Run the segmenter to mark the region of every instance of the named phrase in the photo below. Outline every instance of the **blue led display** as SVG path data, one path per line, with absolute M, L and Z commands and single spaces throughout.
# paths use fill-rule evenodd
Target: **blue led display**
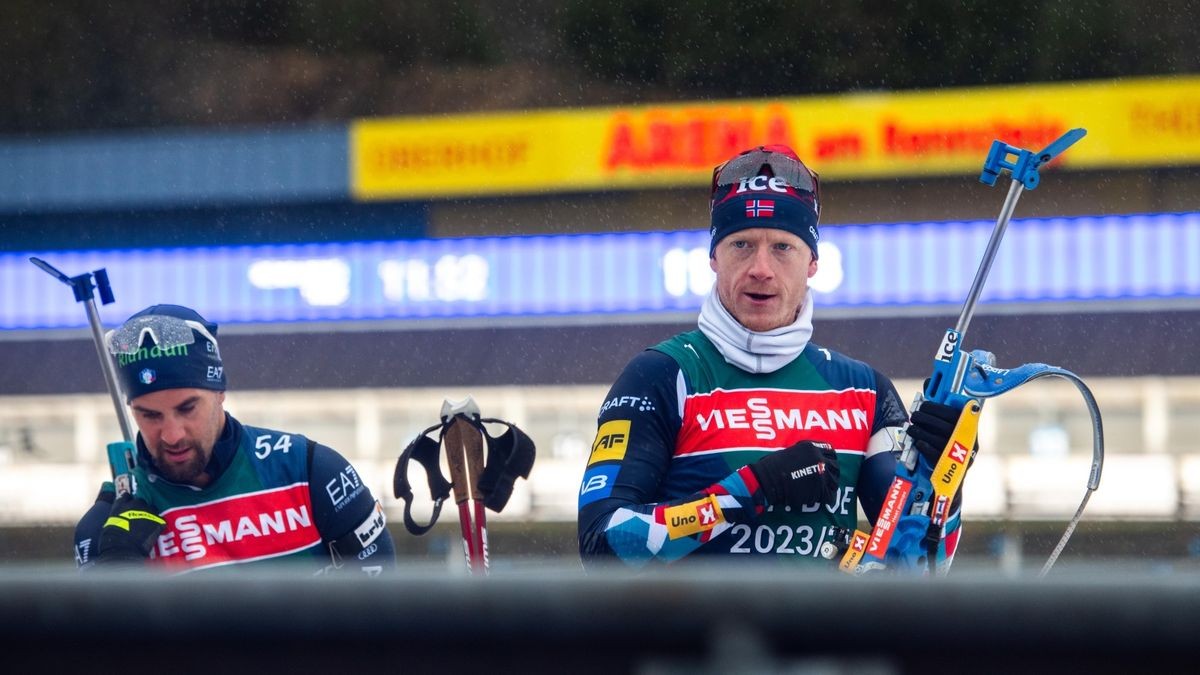
M 219 323 L 379 320 L 632 313 L 696 312 L 712 281 L 706 231 L 482 238 L 132 250 L 62 251 L 0 254 L 0 330 L 85 327 L 85 315 L 67 288 L 29 263 L 29 256 L 39 256 L 70 275 L 106 267 L 118 302 L 101 310 L 109 324 L 151 304 L 165 302 L 190 305 Z M 1200 213 L 1013 220 L 980 300 L 984 303 L 1098 302 L 1200 297 Z M 821 309 L 961 305 L 993 226 L 991 221 L 828 226 L 823 231 L 819 274 L 812 281 Z

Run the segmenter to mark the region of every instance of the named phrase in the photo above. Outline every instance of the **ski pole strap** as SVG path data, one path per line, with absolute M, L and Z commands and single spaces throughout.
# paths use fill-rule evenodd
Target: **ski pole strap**
M 476 487 L 486 508 L 498 513 L 505 507 L 511 496 L 516 478 L 529 478 L 536 454 L 536 448 L 531 438 L 515 425 L 501 419 L 453 416 L 422 431 L 405 449 L 398 460 L 393 479 L 394 496 L 405 501 L 404 520 L 406 530 L 415 535 L 424 535 L 436 522 L 443 502 L 450 497 L 452 484 L 442 473 L 439 465 L 440 449 L 445 440 L 446 430 L 458 419 L 465 419 L 482 435 L 486 445 L 486 459 Z M 414 496 L 407 475 L 409 460 L 416 460 L 425 470 L 434 507 L 430 522 L 426 525 L 417 524 L 410 515 Z M 483 423 L 498 424 L 507 428 L 497 437 L 489 434 Z M 439 434 L 436 439 L 428 435 L 436 430 Z
M 494 437 L 487 433 L 486 428 L 480 425 L 487 447 L 487 459 L 477 487 L 484 496 L 484 504 L 486 508 L 498 513 L 505 507 L 512 493 L 515 481 L 519 477 L 528 479 L 534 462 L 536 452 L 534 443 L 528 435 L 516 426 L 495 418 L 480 419 L 481 422 L 502 424 L 508 428 L 499 436 Z
M 437 522 L 443 502 L 450 496 L 451 483 L 441 474 L 439 463 L 439 451 L 445 429 L 444 425 L 439 423 L 424 430 L 405 448 L 398 460 L 393 479 L 393 488 L 395 496 L 406 503 L 403 516 L 406 529 L 414 535 L 424 535 Z M 408 462 L 413 458 L 424 468 L 434 506 L 430 521 L 425 525 L 418 524 L 411 516 L 411 507 L 414 497 L 407 475 Z M 430 438 L 429 433 L 439 429 L 439 439 Z

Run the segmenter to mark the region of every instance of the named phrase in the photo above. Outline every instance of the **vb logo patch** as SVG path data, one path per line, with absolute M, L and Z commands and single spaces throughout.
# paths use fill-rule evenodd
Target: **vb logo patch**
M 619 461 L 623 459 L 626 452 L 631 424 L 631 420 L 612 420 L 601 425 L 596 436 L 588 463 L 589 466 L 600 462 L 611 461 Z

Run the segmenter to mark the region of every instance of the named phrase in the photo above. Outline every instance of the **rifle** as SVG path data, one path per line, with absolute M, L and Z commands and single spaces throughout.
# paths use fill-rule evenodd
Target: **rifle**
M 888 568 L 929 573 L 931 565 L 944 573 L 950 560 L 937 561 L 938 549 L 951 513 L 951 505 L 962 484 L 977 449 L 978 423 L 984 400 L 999 395 L 1041 377 L 1054 376 L 1070 380 L 1082 394 L 1093 422 L 1093 460 L 1084 498 L 1039 576 L 1046 576 L 1072 534 L 1092 493 L 1099 487 L 1103 461 L 1103 431 L 1099 409 L 1094 396 L 1078 376 L 1062 368 L 1036 362 L 1011 369 L 996 368 L 994 354 L 983 350 L 963 351 L 962 346 L 993 261 L 1022 191 L 1035 189 L 1040 183 L 1039 167 L 1054 158 L 1086 135 L 1086 129 L 1071 129 L 1037 154 L 994 140 L 987 156 L 979 181 L 991 187 L 1006 168 L 1013 180 L 955 327 L 947 330 L 933 358 L 933 372 L 913 405 L 914 412 L 924 400 L 951 406 L 961 412 L 952 436 L 935 465 L 931 467 L 902 430 L 900 441 L 901 451 L 895 474 L 871 533 L 855 531 L 844 553 L 838 568 L 856 574 Z

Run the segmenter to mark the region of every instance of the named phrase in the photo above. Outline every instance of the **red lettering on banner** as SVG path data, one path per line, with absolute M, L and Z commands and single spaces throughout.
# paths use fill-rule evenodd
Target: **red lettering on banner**
M 859 159 L 863 154 L 863 139 L 856 131 L 839 134 L 823 135 L 817 137 L 814 142 L 816 158 L 824 160 Z
M 867 545 L 867 553 L 877 558 L 883 558 L 886 552 L 912 486 L 910 482 L 904 479 L 896 477 L 889 489 Z
M 676 456 L 734 448 L 772 448 L 785 447 L 801 440 L 824 441 L 841 450 L 864 451 L 874 423 L 875 391 L 863 389 L 812 392 L 762 389 L 743 389 L 689 395 L 685 403 L 682 427 L 676 443 Z
M 701 108 L 677 110 L 662 108 L 650 109 L 643 113 L 619 112 L 612 117 L 606 145 L 604 170 L 631 169 L 642 171 L 708 169 L 752 145 L 781 144 L 794 145 L 785 106 L 773 105 L 762 109 L 744 107 L 730 108 Z
M 882 147 L 885 155 L 916 156 L 976 155 L 987 151 L 993 140 L 999 139 L 1013 146 L 1027 148 L 1041 148 L 1048 145 L 1064 133 L 1068 127 L 1062 120 L 1035 117 L 1024 121 L 993 120 L 970 124 L 954 124 L 919 126 L 909 125 L 893 120 L 885 121 L 882 127 Z
M 223 499 L 203 504 L 165 510 L 161 516 L 168 522 L 153 552 L 153 562 L 166 566 L 200 568 L 281 556 L 310 547 L 321 542 L 321 538 L 312 518 L 312 507 L 307 483 L 299 483 L 291 486 Z
M 1160 135 L 1177 136 L 1190 139 L 1200 135 L 1200 98 L 1185 98 L 1172 101 L 1164 101 L 1157 106 L 1144 102 L 1135 103 L 1129 110 L 1130 129 L 1136 133 L 1151 136 Z

